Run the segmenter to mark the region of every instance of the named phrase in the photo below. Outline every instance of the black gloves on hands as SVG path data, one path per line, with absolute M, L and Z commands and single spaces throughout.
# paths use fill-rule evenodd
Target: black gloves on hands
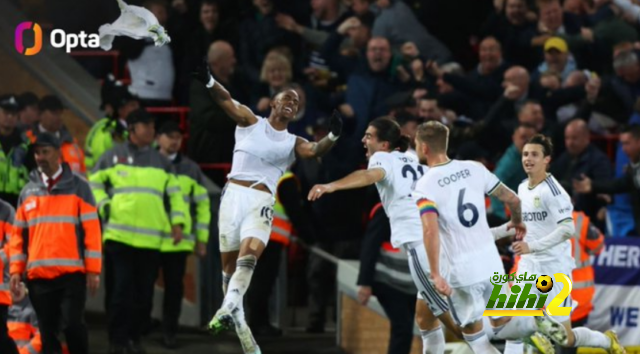
M 337 110 L 334 110 L 334 111 L 330 119 L 329 128 L 329 129 L 333 136 L 337 138 L 341 135 L 343 124 L 342 118 L 340 114 Z
M 197 80 L 203 84 L 208 85 L 212 77 L 208 63 L 206 57 L 203 60 L 202 64 L 196 68 L 196 70 L 191 73 L 191 77 Z

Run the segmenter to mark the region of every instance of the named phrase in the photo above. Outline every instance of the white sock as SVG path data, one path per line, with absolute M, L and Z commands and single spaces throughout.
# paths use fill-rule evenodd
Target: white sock
M 252 354 L 257 352 L 257 344 L 246 321 L 243 306 L 242 300 L 234 310 L 233 310 L 232 314 L 235 325 L 236 334 L 240 340 L 241 345 L 245 354 Z
M 524 350 L 524 342 L 520 341 L 507 340 L 506 343 L 505 347 L 504 354 L 523 354 Z
M 574 347 L 583 347 L 600 348 L 609 349 L 611 346 L 611 342 L 609 338 L 602 333 L 597 331 L 594 331 L 584 327 L 580 327 L 572 329 L 575 339 Z
M 495 334 L 492 324 L 491 326 L 490 318 L 487 316 L 483 316 L 483 330 L 487 336 L 489 340 L 491 340 L 495 338 Z
M 501 354 L 495 347 L 491 345 L 487 336 L 483 331 L 481 331 L 474 334 L 470 334 L 462 333 L 465 340 L 469 345 L 474 353 L 479 354 L 485 354 L 489 353 L 494 354 Z
M 238 258 L 236 265 L 236 270 L 231 279 L 228 286 L 228 290 L 226 294 L 221 308 L 224 308 L 231 312 L 242 302 L 244 295 L 248 289 L 257 261 L 256 257 L 252 255 L 247 255 L 242 257 Z
M 222 283 L 223 295 L 226 295 L 228 286 L 232 276 L 224 272 L 222 272 Z
M 445 338 L 444 333 L 441 327 L 439 327 L 432 330 L 420 330 L 422 340 L 423 344 L 423 354 L 444 354 L 445 350 Z
M 532 317 L 512 317 L 511 320 L 504 325 L 499 327 L 495 327 L 494 330 L 497 338 L 507 340 L 519 340 L 530 336 L 535 333 L 537 329 L 535 321 Z

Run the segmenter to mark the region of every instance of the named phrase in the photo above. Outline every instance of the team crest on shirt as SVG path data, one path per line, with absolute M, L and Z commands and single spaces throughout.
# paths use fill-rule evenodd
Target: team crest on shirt
M 534 199 L 533 203 L 535 208 L 540 208 L 541 206 L 541 201 L 539 196 L 535 196 L 537 197 L 534 197 Z

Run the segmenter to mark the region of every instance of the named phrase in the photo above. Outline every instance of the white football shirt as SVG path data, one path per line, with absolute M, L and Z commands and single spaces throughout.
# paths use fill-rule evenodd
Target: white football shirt
M 518 194 L 521 200 L 522 218 L 527 228 L 527 232 L 523 241 L 529 242 L 543 238 L 553 232 L 559 223 L 573 221 L 572 215 L 573 209 L 571 199 L 568 194 L 552 175 L 548 174 L 547 178 L 536 186 L 530 187 L 527 178 L 519 185 Z M 523 259 L 529 259 L 542 262 L 562 262 L 562 265 L 573 267 L 574 262 L 572 257 L 570 239 L 548 249 L 522 256 Z
M 385 173 L 385 177 L 376 184 L 384 209 L 390 220 L 391 232 L 391 243 L 396 248 L 403 244 L 422 240 L 422 226 L 417 206 L 413 200 L 411 194 L 417 180 L 427 171 L 428 167 L 421 165 L 414 159 L 399 151 L 387 152 L 380 151 L 373 154 L 369 159 L 368 169 L 381 168 Z
M 494 191 L 501 183 L 498 178 L 478 162 L 451 160 L 449 162 L 431 167 L 417 183 L 414 193 L 421 214 L 432 212 L 438 214 L 438 222 L 441 244 L 450 259 L 450 286 L 461 287 L 488 280 L 495 272 L 504 273 L 504 269 L 486 218 L 485 195 Z

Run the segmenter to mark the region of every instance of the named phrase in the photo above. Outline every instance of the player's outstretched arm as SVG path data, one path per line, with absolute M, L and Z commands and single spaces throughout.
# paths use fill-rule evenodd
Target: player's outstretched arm
M 295 150 L 298 157 L 305 159 L 309 159 L 321 157 L 327 153 L 333 146 L 340 136 L 343 124 L 342 119 L 338 111 L 334 110 L 329 123 L 329 134 L 318 142 L 310 142 L 305 139 L 298 137 L 296 143 Z
M 215 80 L 211 74 L 208 64 L 205 59 L 203 64 L 194 72 L 191 74 L 193 78 L 205 85 L 209 90 L 210 95 L 218 104 L 239 126 L 244 127 L 252 125 L 256 123 L 257 119 L 253 112 L 246 106 L 234 100 L 224 86 Z
M 568 219 L 557 224 L 557 225 L 553 232 L 542 238 L 537 240 L 532 241 L 527 244 L 528 250 L 530 252 L 520 252 L 523 253 L 533 253 L 543 251 L 553 247 L 563 242 L 572 238 L 575 233 L 575 228 L 573 219 L 569 218 Z M 515 247 L 513 251 L 516 251 Z
M 526 233 L 526 227 L 522 220 L 521 202 L 517 194 L 503 184 L 502 183 L 490 194 L 508 206 L 511 212 L 511 221 L 507 225 L 507 231 L 515 228 L 515 235 L 518 240 L 522 239 Z
M 308 196 L 308 200 L 313 201 L 318 199 L 326 193 L 332 193 L 341 190 L 361 188 L 371 185 L 381 180 L 385 177 L 385 173 L 383 169 L 379 168 L 372 168 L 374 169 L 360 170 L 356 171 L 341 179 L 328 184 L 316 185 L 311 189 Z

